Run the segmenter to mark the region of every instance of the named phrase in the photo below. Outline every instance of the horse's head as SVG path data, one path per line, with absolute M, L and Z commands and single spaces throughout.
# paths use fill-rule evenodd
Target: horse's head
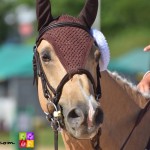
M 97 97 L 100 92 L 100 88 L 98 84 L 99 80 L 99 68 L 98 64 L 100 56 L 100 52 L 95 44 L 93 39 L 90 34 L 89 30 L 95 19 L 98 5 L 96 0 L 88 0 L 80 14 L 78 18 L 73 17 L 66 15 L 64 15 L 56 19 L 53 19 L 50 11 L 50 3 L 46 0 L 37 0 L 37 12 L 38 22 L 39 36 L 36 43 L 35 54 L 34 58 L 35 60 L 35 73 L 38 77 L 38 88 L 39 100 L 42 108 L 44 112 L 54 119 L 55 119 L 55 114 L 57 119 L 63 127 L 66 131 L 75 137 L 81 139 L 91 138 L 96 134 L 99 127 L 102 122 L 103 118 L 103 114 L 99 103 Z M 60 110 L 63 115 L 60 117 L 58 113 Z M 63 119 L 64 125 L 62 125 L 62 121 L 59 121 Z

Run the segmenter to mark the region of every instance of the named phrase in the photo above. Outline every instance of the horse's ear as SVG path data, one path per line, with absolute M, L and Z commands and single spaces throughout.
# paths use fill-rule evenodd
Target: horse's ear
M 87 1 L 84 6 L 81 12 L 80 13 L 79 17 L 85 24 L 86 25 L 90 28 L 94 22 L 97 14 L 98 6 L 98 0 L 87 0 Z
M 39 31 L 50 23 L 53 19 L 51 12 L 51 4 L 49 0 L 36 0 L 36 10 L 38 25 L 38 31 Z

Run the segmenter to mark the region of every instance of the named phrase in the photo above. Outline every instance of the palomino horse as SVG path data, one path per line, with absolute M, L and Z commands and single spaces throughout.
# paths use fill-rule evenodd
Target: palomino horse
M 85 5 L 80 14 L 79 17 L 74 17 L 66 15 L 63 15 L 55 19 L 51 16 L 51 8 L 49 0 L 36 0 L 37 4 L 37 11 L 38 27 L 39 35 L 36 41 L 36 44 L 34 48 L 34 73 L 36 81 L 38 85 L 38 91 L 39 99 L 41 106 L 43 110 L 46 114 L 51 123 L 52 128 L 56 131 L 62 128 L 69 134 L 76 138 L 81 139 L 92 139 L 100 132 L 99 128 L 102 123 L 103 119 L 103 113 L 100 106 L 99 101 L 101 95 L 100 80 L 99 62 L 100 56 L 100 51 L 97 46 L 90 32 L 90 28 L 95 20 L 97 12 L 98 0 L 88 0 Z M 96 140 L 91 140 L 91 143 L 95 145 L 94 147 L 98 147 L 98 141 L 96 145 Z
M 102 131 L 99 142 L 100 143 L 100 147 L 104 150 L 150 150 L 150 145 L 148 143 L 150 139 L 150 101 L 149 103 L 150 95 L 144 95 L 137 90 L 137 88 L 127 81 L 116 74 L 107 71 L 103 71 L 101 81 L 102 89 L 102 95 L 101 104 L 104 114 L 104 119 L 102 127 Z M 74 150 L 78 149 L 83 150 L 92 150 L 90 140 L 78 140 L 70 136 L 65 132 L 63 132 L 63 137 L 65 144 L 67 150 Z
M 102 93 L 101 106 L 98 101 L 100 99 L 101 93 L 99 74 L 100 76 L 99 67 L 99 62 L 101 49 L 98 50 L 97 45 L 94 41 L 89 30 L 95 19 L 97 11 L 98 0 L 87 0 L 85 5 L 78 18 L 73 17 L 66 15 L 61 16 L 55 19 L 51 16 L 51 9 L 49 0 L 37 0 L 37 14 L 39 35 L 37 39 L 34 51 L 34 69 L 35 77 L 38 87 L 39 100 L 42 108 L 46 114 L 51 123 L 52 128 L 56 131 L 60 128 L 63 128 L 62 134 L 67 149 L 75 150 L 76 149 L 82 150 L 86 149 L 100 149 L 99 142 L 102 149 L 106 150 L 131 149 L 141 150 L 144 149 L 148 141 L 150 133 L 150 129 L 148 126 L 150 122 L 150 118 L 148 117 L 149 111 L 145 114 L 142 120 L 138 125 L 134 127 L 137 117 L 141 109 L 145 108 L 148 101 L 141 94 L 134 90 L 119 78 L 106 71 L 102 73 Z M 103 113 L 100 106 L 104 109 L 104 122 L 102 128 L 102 134 L 100 135 L 100 129 L 103 119 Z M 100 137 L 100 142 L 99 141 L 99 135 Z

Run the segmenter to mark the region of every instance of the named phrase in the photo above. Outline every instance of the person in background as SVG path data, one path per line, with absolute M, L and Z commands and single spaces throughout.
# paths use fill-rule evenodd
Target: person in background
M 138 89 L 142 92 L 146 93 L 150 93 L 150 71 L 146 72 L 146 73 L 143 77 L 142 79 L 137 86 Z M 145 52 L 150 51 L 150 45 L 149 45 L 145 47 L 144 50 Z

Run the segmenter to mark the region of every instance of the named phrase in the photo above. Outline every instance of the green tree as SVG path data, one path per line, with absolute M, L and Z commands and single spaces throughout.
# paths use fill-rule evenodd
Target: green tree
M 114 0 L 116 1 L 108 0 L 102 0 L 102 9 L 101 7 L 102 15 L 101 23 L 103 31 L 106 32 L 119 32 L 124 28 L 128 27 L 141 26 L 150 26 L 150 13 L 149 9 L 150 5 L 150 1 L 148 0 L 131 0 L 133 1 L 125 0 Z
M 9 13 L 13 13 L 14 12 L 16 7 L 20 5 L 25 4 L 30 7 L 33 8 L 35 8 L 35 2 L 37 1 L 29 0 L 17 0 L 13 1 L 5 0 L 1 0 L 3 5 L 0 5 L 0 38 L 0 43 L 5 41 L 8 36 L 11 32 L 12 35 L 12 29 L 15 32 L 16 25 L 12 26 L 8 26 L 5 22 L 4 20 L 5 16 Z M 83 0 L 78 0 L 74 1 L 68 0 L 51 0 L 52 6 L 52 12 L 54 17 L 56 17 L 62 14 L 65 14 L 76 15 L 74 16 L 78 15 L 81 10 L 83 6 L 84 2 Z

